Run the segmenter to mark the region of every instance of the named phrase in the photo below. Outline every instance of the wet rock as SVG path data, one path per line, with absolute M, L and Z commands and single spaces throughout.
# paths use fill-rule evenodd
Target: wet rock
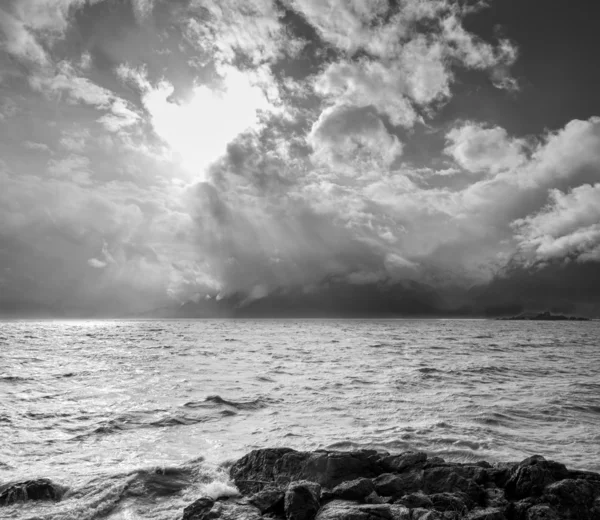
M 372 493 L 373 493 L 375 489 L 372 480 L 367 478 L 361 478 L 341 483 L 332 490 L 332 495 L 336 498 L 347 500 L 355 500 L 359 501 L 363 500 Z
M 58 485 L 47 479 L 36 479 L 7 485 L 0 487 L 0 505 L 9 505 L 19 501 L 36 500 L 52 500 L 57 501 L 61 499 L 66 489 L 62 486 Z
M 371 478 L 383 473 L 379 456 L 375 450 L 361 450 L 353 452 L 320 451 L 310 452 L 298 452 L 294 450 L 281 448 L 273 449 L 254 450 L 231 466 L 230 476 L 243 494 L 255 493 L 266 486 L 274 484 L 284 486 L 293 481 L 300 480 L 307 480 L 315 482 L 326 488 L 332 488 L 343 482 L 362 478 Z
M 411 493 L 403 496 L 395 501 L 395 503 L 401 504 L 411 509 L 416 508 L 425 508 L 429 509 L 433 508 L 433 503 L 430 497 L 421 493 Z
M 378 495 L 376 491 L 373 491 L 373 492 L 364 498 L 364 502 L 368 504 L 387 504 L 392 502 L 392 497 L 386 496 L 383 497 Z
M 202 497 L 197 500 L 185 508 L 183 514 L 182 520 L 207 520 L 213 517 L 209 516 L 210 512 L 215 502 L 213 499 L 206 497 Z
M 384 457 L 381 462 L 383 469 L 388 472 L 394 472 L 399 473 L 423 463 L 428 459 L 426 453 L 409 451 L 396 455 Z
M 491 487 L 484 490 L 486 495 L 485 500 L 485 505 L 488 507 L 493 507 L 497 508 L 506 509 L 509 503 L 507 499 L 505 498 L 503 489 L 496 487 Z
M 504 488 L 511 476 L 511 475 L 517 467 L 519 463 L 497 463 L 491 468 L 487 470 L 489 480 L 499 487 Z
M 449 511 L 453 511 L 462 514 L 466 513 L 469 510 L 466 504 L 465 497 L 458 494 L 449 493 L 440 493 L 428 495 L 434 509 L 442 512 Z
M 411 513 L 411 520 L 442 520 L 443 518 L 442 514 L 437 511 L 423 508 L 410 509 Z
M 242 500 L 236 499 L 228 499 L 215 501 L 211 498 L 206 497 L 202 497 L 191 504 L 184 509 L 182 520 L 262 520 L 263 518 L 258 508 Z
M 325 451 L 301 452 L 285 449 L 253 451 L 231 466 L 231 477 L 245 495 L 255 494 L 246 501 L 254 506 L 243 514 L 252 518 L 257 514 L 283 516 L 280 504 L 283 491 L 289 485 L 283 504 L 297 500 L 298 507 L 284 506 L 289 519 L 303 518 L 325 520 L 421 520 L 485 520 L 540 520 L 547 519 L 574 520 L 600 520 L 600 475 L 583 471 L 568 471 L 564 465 L 535 456 L 518 463 L 490 464 L 485 462 L 471 463 L 452 463 L 436 457 L 430 458 L 417 452 L 408 452 L 392 456 L 371 450 L 352 452 Z M 241 505 L 230 502 L 223 505 L 214 504 L 206 518 L 228 520 L 227 514 L 239 513 Z M 317 512 L 315 502 L 306 488 L 322 486 L 320 498 L 325 505 Z M 231 518 L 245 518 L 239 515 Z
M 249 502 L 251 504 L 258 508 L 262 514 L 271 512 L 278 513 L 283 513 L 284 497 L 285 493 L 281 490 L 277 488 L 264 488 L 264 489 L 255 494 L 250 497 Z
M 374 487 L 377 493 L 382 496 L 391 496 L 393 497 L 400 496 L 417 491 L 422 487 L 423 481 L 422 472 L 418 472 L 401 473 L 403 474 L 385 473 L 372 480 Z
M 287 520 L 313 520 L 320 507 L 320 502 L 321 486 L 313 482 L 305 481 L 298 481 L 290 484 L 285 492 L 284 505 L 285 513 Z
M 319 512 L 315 520 L 411 520 L 411 513 L 409 509 L 399 505 L 392 505 L 384 504 L 380 505 L 366 504 L 359 504 L 355 502 L 338 500 L 334 500 L 323 507 Z
M 230 476 L 242 494 L 246 495 L 258 492 L 266 486 L 275 482 L 275 476 L 274 471 L 276 465 L 285 454 L 296 452 L 288 448 L 270 448 L 252 451 L 234 463 L 230 469 Z
M 440 466 L 444 466 L 446 465 L 446 461 L 442 458 L 438 456 L 434 456 L 427 459 L 425 466 L 425 468 L 431 468 Z
M 514 502 L 509 503 L 508 507 L 506 508 L 505 513 L 506 517 L 510 520 L 527 520 L 527 511 L 532 507 L 539 503 L 539 498 L 530 497 Z
M 444 493 L 451 493 L 462 492 L 471 501 L 475 504 L 483 504 L 485 500 L 485 492 L 481 486 L 477 484 L 472 480 L 462 476 L 452 467 L 437 467 L 425 470 L 423 478 L 423 489 L 427 494 Z
M 546 504 L 540 504 L 532 507 L 527 510 L 526 520 L 563 520 L 553 508 Z
M 543 498 L 546 501 L 558 510 L 563 517 L 585 520 L 589 519 L 598 518 L 598 516 L 594 517 L 593 509 L 595 496 L 600 494 L 600 482 L 578 479 L 563 479 L 547 486 Z
M 502 509 L 496 508 L 488 508 L 484 509 L 479 509 L 472 511 L 465 516 L 465 520 L 507 520 Z
M 507 498 L 518 499 L 530 496 L 538 496 L 542 494 L 546 486 L 556 481 L 568 477 L 568 471 L 564 465 L 552 461 L 548 461 L 542 457 L 537 455 L 525 459 L 514 468 L 509 479 L 506 483 L 505 490 Z

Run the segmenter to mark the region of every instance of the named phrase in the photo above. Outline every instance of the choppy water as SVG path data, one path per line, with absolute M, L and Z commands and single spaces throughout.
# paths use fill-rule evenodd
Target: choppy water
M 393 452 L 416 448 L 454 460 L 518 460 L 536 452 L 576 468 L 600 471 L 600 322 L 511 322 L 447 320 L 362 320 L 237 321 L 200 320 L 196 321 L 0 321 L 0 483 L 46 476 L 70 489 L 61 503 L 34 503 L 0 508 L 1 518 L 88 519 L 180 518 L 182 508 L 203 493 L 224 488 L 226 477 L 221 465 L 256 447 L 287 446 L 300 449 L 374 447 Z

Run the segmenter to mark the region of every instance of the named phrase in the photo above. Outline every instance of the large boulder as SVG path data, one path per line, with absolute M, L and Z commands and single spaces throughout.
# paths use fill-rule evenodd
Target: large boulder
M 519 463 L 513 470 L 509 479 L 506 483 L 505 488 L 506 496 L 511 499 L 519 499 L 531 496 L 540 496 L 543 492 L 546 486 L 554 482 L 568 477 L 568 471 L 564 465 L 553 461 L 548 461 L 541 456 L 537 455 L 528 458 Z
M 594 511 L 594 502 L 596 497 L 600 495 L 600 481 L 593 481 L 581 479 L 563 479 L 547 486 L 544 493 L 543 499 L 555 508 L 564 519 L 593 520 L 600 519 L 600 512 Z
M 277 464 L 285 454 L 292 453 L 297 453 L 293 450 L 288 448 L 270 448 L 266 449 L 253 450 L 249 453 L 234 463 L 230 469 L 230 476 L 242 494 L 246 495 L 258 492 L 264 487 L 275 483 L 275 468 Z
M 320 451 L 310 452 L 300 452 L 283 448 L 254 450 L 231 466 L 230 473 L 231 478 L 243 494 L 255 493 L 264 487 L 273 484 L 283 487 L 293 481 L 300 480 L 308 480 L 317 483 L 326 488 L 332 488 L 345 481 L 354 480 L 361 477 L 368 478 L 374 477 L 384 472 L 380 464 L 380 458 L 375 450 L 361 450 L 353 452 Z
M 285 493 L 284 504 L 285 515 L 287 520 L 313 520 L 317 513 L 320 507 L 320 499 L 321 489 L 320 485 L 313 482 L 305 481 L 298 481 L 290 483 Z
M 0 505 L 9 505 L 16 502 L 32 500 L 50 500 L 57 501 L 61 499 L 66 489 L 65 487 L 58 485 L 47 479 L 37 479 L 0 486 Z

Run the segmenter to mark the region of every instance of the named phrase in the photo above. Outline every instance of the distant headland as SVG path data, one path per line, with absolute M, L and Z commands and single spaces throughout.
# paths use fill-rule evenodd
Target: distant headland
M 517 315 L 509 317 L 504 317 L 498 318 L 499 320 L 532 321 L 590 321 L 590 319 L 585 317 L 575 316 L 569 316 L 558 314 L 553 314 L 548 311 L 541 313 L 524 313 Z

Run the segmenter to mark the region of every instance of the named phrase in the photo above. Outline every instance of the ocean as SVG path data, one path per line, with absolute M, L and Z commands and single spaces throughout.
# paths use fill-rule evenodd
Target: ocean
M 345 450 L 368 447 L 392 452 L 419 450 L 455 461 L 517 461 L 535 453 L 564 463 L 571 468 L 600 471 L 600 322 L 529 322 L 476 320 L 104 320 L 100 321 L 0 321 L 0 484 L 46 477 L 65 487 L 66 494 L 62 502 L 29 502 L 0 508 L 0 518 L 57 520 L 107 518 L 113 520 L 180 519 L 184 507 L 203 494 L 233 491 L 227 480 L 227 464 L 257 447 L 287 446 L 297 449 L 327 448 Z

